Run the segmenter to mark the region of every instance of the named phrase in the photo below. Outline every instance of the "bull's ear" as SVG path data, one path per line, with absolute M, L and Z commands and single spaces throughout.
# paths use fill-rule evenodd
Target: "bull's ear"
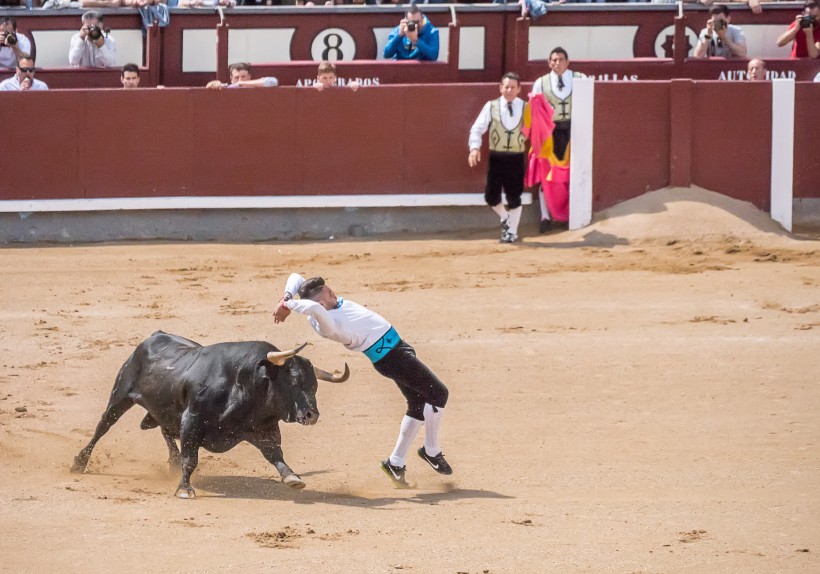
M 279 351 L 271 352 L 267 353 L 267 359 L 275 365 L 280 366 L 284 364 L 288 359 L 295 355 L 305 347 L 308 343 L 307 342 L 296 348 L 286 351 Z

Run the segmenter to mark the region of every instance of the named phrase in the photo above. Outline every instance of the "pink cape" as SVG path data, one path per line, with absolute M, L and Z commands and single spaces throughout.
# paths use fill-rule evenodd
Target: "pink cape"
M 532 187 L 540 184 L 550 214 L 555 221 L 568 221 L 569 183 L 569 152 L 564 161 L 559 161 L 555 158 L 551 139 L 554 127 L 552 107 L 548 104 L 543 94 L 535 94 L 529 93 L 529 100 L 531 111 L 531 126 L 525 125 L 523 129 L 524 135 L 530 139 L 530 149 L 524 183 L 526 187 Z

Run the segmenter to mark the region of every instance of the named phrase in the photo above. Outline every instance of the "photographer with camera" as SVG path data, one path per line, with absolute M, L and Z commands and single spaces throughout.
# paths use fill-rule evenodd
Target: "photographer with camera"
M 717 57 L 728 58 L 745 58 L 747 54 L 747 44 L 742 29 L 730 23 L 729 8 L 725 5 L 717 5 L 710 8 L 711 18 L 706 22 L 706 27 L 700 32 L 699 39 L 694 50 L 694 57 L 699 58 Z
M 801 58 L 810 58 L 817 59 L 820 55 L 820 13 L 820 8 L 817 0 L 807 0 L 804 5 L 803 12 L 796 17 L 787 30 L 777 39 L 777 46 L 782 47 L 793 41 L 790 57 L 794 59 Z
M 17 65 L 16 75 L 0 82 L 0 91 L 19 91 L 42 90 L 47 90 L 48 86 L 43 82 L 34 78 L 35 70 L 35 62 L 33 57 L 27 53 L 21 53 Z
M 31 41 L 24 35 L 17 32 L 17 26 L 16 19 L 12 17 L 0 17 L 0 68 L 7 68 L 11 69 L 15 68 L 22 53 L 31 53 Z
M 72 36 L 69 53 L 69 62 L 70 66 L 102 68 L 116 67 L 116 45 L 108 30 L 104 27 L 102 14 L 95 11 L 90 11 L 82 14 L 82 27 L 78 33 Z
M 385 59 L 432 61 L 437 61 L 439 53 L 439 32 L 423 14 L 416 4 L 411 4 L 405 16 L 391 32 L 386 43 L 383 54 Z

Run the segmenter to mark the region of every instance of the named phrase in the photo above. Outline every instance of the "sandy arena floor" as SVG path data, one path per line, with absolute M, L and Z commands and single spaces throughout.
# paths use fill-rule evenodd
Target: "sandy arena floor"
M 108 574 L 112 572 L 223 573 L 662 573 L 820 573 L 820 243 L 815 236 L 789 236 L 750 205 L 695 189 L 657 191 L 600 214 L 587 229 L 526 236 L 520 245 L 500 245 L 492 235 L 251 245 L 155 244 L 0 249 L 0 572 Z M 344 385 L 321 384 L 318 397 L 322 418 L 317 426 L 282 425 L 285 459 L 308 484 L 303 491 L 290 491 L 256 449 L 244 444 L 225 454 L 200 453 L 196 501 L 173 498 L 179 474 L 167 471 L 165 446 L 158 430 L 138 430 L 144 411 L 136 406 L 100 441 L 85 475 L 69 474 L 71 460 L 92 434 L 120 366 L 138 342 L 160 328 L 204 343 L 264 339 L 284 349 L 310 340 L 304 354 L 327 371 L 350 365 L 353 375 Z M 405 406 L 393 383 L 381 378 L 363 356 L 318 338 L 299 315 L 275 326 L 270 315 L 290 271 L 323 275 L 338 293 L 383 313 L 451 389 L 441 440 L 455 475 L 442 478 L 412 455 L 407 466 L 414 490 L 396 491 L 376 465 L 392 448 Z

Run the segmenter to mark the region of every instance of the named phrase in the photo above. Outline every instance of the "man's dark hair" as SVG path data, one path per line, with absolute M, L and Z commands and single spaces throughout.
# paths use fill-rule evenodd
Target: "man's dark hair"
M 16 18 L 12 17 L 2 16 L 4 17 L 0 17 L 0 25 L 3 25 L 7 23 L 11 23 L 12 27 L 15 32 L 17 31 L 17 25 Z
M 412 3 L 408 8 L 406 12 L 408 14 L 414 14 L 421 13 L 421 10 L 416 3 Z
M 562 54 L 567 60 L 569 59 L 567 51 L 563 48 L 559 46 L 553 49 L 550 53 L 550 57 L 555 54 Z
M 251 67 L 249 63 L 243 62 L 237 62 L 229 65 L 229 74 L 235 71 L 239 71 L 243 70 L 251 72 Z
M 520 77 L 517 73 L 511 72 L 507 72 L 502 76 L 501 81 L 502 83 L 505 79 L 509 79 L 518 82 L 520 85 L 521 79 L 520 81 Z
M 121 73 L 121 77 L 124 77 L 126 72 L 133 72 L 139 74 L 139 68 L 136 64 L 132 63 L 128 63 L 123 66 Z
M 100 12 L 96 11 L 88 11 L 83 14 L 81 18 L 83 23 L 87 22 L 95 18 L 101 25 L 104 19 L 104 15 Z
M 325 280 L 321 277 L 315 277 L 308 279 L 299 287 L 298 293 L 301 299 L 311 299 L 320 292 L 325 284 Z
M 18 61 L 18 68 L 19 66 L 19 61 L 24 60 L 30 60 L 35 63 L 35 59 L 30 53 L 26 52 L 22 52 L 19 54 Z
M 728 17 L 729 15 L 729 10 L 728 6 L 724 5 L 715 5 L 710 9 L 710 13 L 713 15 L 719 14 L 723 14 Z

